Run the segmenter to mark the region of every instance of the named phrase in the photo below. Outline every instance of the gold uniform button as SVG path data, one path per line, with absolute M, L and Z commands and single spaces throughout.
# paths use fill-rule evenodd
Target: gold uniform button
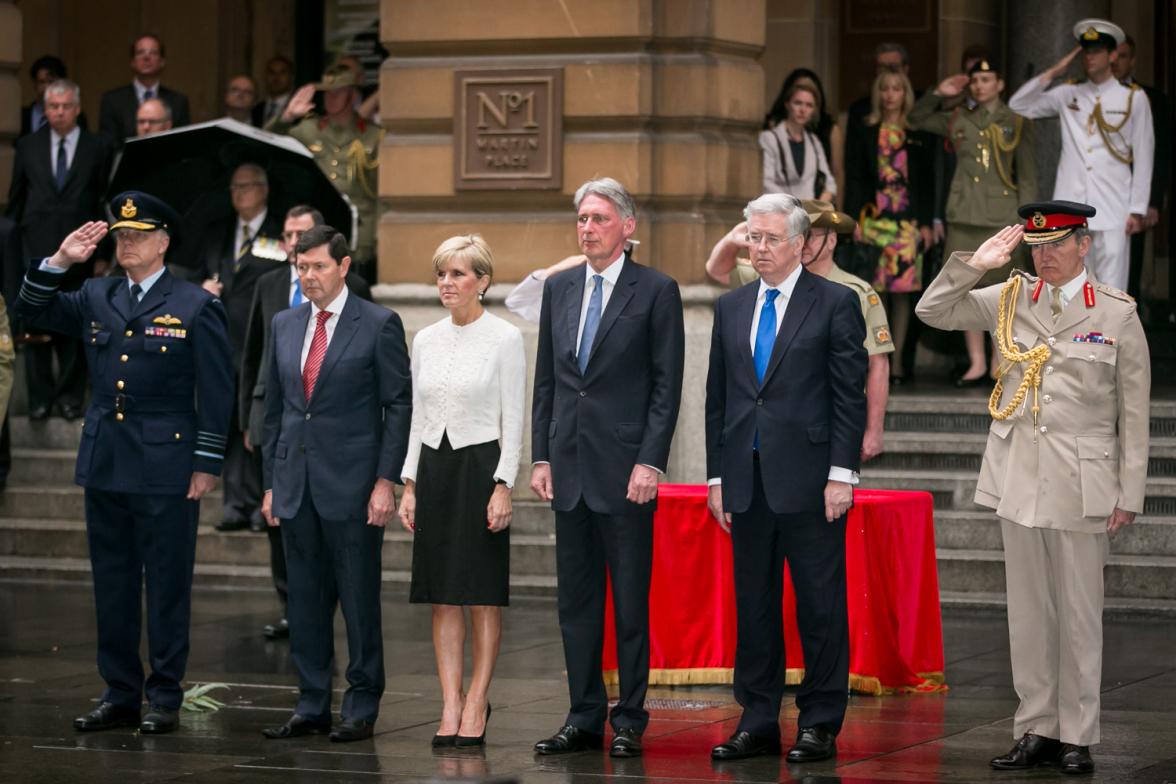
M 125 332 L 125 336 L 128 337 L 133 337 L 133 333 L 134 334 L 132 330 L 126 330 Z
M 120 413 L 116 413 L 116 421 L 123 422 L 125 417 L 123 413 L 119 412 Z
M 160 352 L 162 353 L 166 353 L 167 351 L 167 346 L 161 346 L 160 348 Z
M 96 344 L 96 337 L 92 337 L 91 339 L 91 343 L 94 344 Z
M 338 164 L 338 160 L 334 159 L 331 160 L 331 165 L 333 166 L 337 166 Z
M 332 181 L 337 179 L 337 175 L 335 172 L 331 172 L 329 176 L 329 177 Z
M 979 183 L 980 179 L 979 176 L 975 176 L 973 177 L 974 183 Z
M 175 440 L 181 440 L 181 434 L 179 433 L 175 433 L 174 436 Z
M 1045 403 L 1049 403 L 1052 402 L 1052 398 L 1049 394 L 1045 394 L 1042 399 Z
M 1051 336 L 1047 340 L 1048 345 L 1052 347 L 1056 344 L 1056 338 Z
M 1109 458 L 1109 451 L 1104 450 L 1104 458 Z
M 120 357 L 120 361 L 126 363 L 124 362 L 128 362 L 129 358 L 130 357 L 126 354 L 122 354 Z
M 1008 196 L 1009 194 L 1007 190 L 1003 190 L 1001 195 Z
M 118 380 L 116 384 L 117 389 L 122 391 L 125 387 L 125 381 L 123 380 Z
M 1048 428 L 1044 425 L 1040 427 L 1040 431 L 1043 435 L 1044 434 L 1048 433 Z

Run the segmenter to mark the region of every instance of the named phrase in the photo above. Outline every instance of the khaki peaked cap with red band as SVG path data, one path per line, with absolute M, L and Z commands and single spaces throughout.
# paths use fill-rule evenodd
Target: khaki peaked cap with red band
M 1018 215 L 1025 219 L 1024 240 L 1027 245 L 1042 245 L 1060 241 L 1071 235 L 1075 229 L 1087 227 L 1087 219 L 1096 215 L 1096 210 L 1093 206 L 1071 201 L 1058 200 L 1054 201 L 1032 203 L 1021 206 L 1018 210 Z

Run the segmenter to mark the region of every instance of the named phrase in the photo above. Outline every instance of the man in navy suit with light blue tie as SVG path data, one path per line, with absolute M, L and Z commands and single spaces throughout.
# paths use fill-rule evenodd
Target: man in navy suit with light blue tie
M 411 416 L 411 373 L 401 321 L 396 313 L 349 294 L 345 281 L 351 262 L 344 236 L 325 224 L 304 232 L 295 249 L 302 292 L 309 302 L 280 312 L 273 318 L 273 350 L 266 383 L 263 458 L 263 514 L 270 526 L 282 525 L 287 567 L 291 652 L 300 678 L 300 697 L 293 715 L 285 724 L 263 730 L 265 737 L 276 739 L 329 731 L 332 742 L 371 738 L 385 684 L 380 608 L 381 552 L 385 526 L 395 511 L 394 486 L 406 455 Z M 340 722 L 331 728 L 331 677 L 334 657 L 333 622 L 336 603 L 344 610 L 350 659 Z
M 734 695 L 744 710 L 735 734 L 712 749 L 712 758 L 723 761 L 781 752 L 779 718 L 785 680 L 782 616 L 783 568 L 787 560 L 797 599 L 797 615 L 806 672 L 798 693 L 798 737 L 787 756 L 789 762 L 809 762 L 833 757 L 847 704 L 849 652 L 845 567 L 845 521 L 852 501 L 866 419 L 865 384 L 867 365 L 865 326 L 856 293 L 808 272 L 799 261 L 810 222 L 798 199 L 786 194 L 767 194 L 750 202 L 744 212 L 748 223 L 747 246 L 760 279 L 719 298 L 715 306 L 706 399 L 708 507 L 732 540 L 738 630 L 734 679 Z
M 632 261 L 624 247 L 636 228 L 635 203 L 622 185 L 609 177 L 586 182 L 575 194 L 579 245 L 589 262 L 547 278 L 544 285 L 536 365 L 532 422 L 533 492 L 553 505 L 556 521 L 558 608 L 566 660 L 571 707 L 562 728 L 534 746 L 538 754 L 559 754 L 601 747 L 606 717 L 615 731 L 609 753 L 618 758 L 642 754 L 641 736 L 649 720 L 644 705 L 649 665 L 648 597 L 653 553 L 652 524 L 659 474 L 665 471 L 679 408 L 684 358 L 684 328 L 680 291 L 674 279 Z M 611 715 L 601 670 L 606 570 L 613 587 L 620 695 Z

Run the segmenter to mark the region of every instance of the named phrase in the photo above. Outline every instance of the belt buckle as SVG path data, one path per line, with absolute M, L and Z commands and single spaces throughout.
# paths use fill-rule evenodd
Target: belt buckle
M 115 412 L 123 415 L 126 411 L 125 405 L 126 401 L 125 395 L 121 393 L 117 393 L 114 397 Z

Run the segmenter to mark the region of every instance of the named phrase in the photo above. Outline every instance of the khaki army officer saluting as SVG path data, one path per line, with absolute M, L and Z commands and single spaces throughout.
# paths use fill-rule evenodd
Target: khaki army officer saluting
M 1085 224 L 1095 208 L 1074 202 L 1056 201 L 1021 206 L 1025 226 L 1009 226 L 985 241 L 974 254 L 954 253 L 915 309 L 927 324 L 944 329 L 985 329 L 994 332 L 1003 361 L 1002 374 L 990 399 L 991 426 L 975 497 L 977 504 L 995 509 L 1001 521 L 1005 558 L 1013 681 L 1020 700 L 1014 722 L 1015 747 L 990 763 L 996 769 L 1020 769 L 1056 762 L 1069 774 L 1094 770 L 1088 747 L 1099 742 L 1099 703 L 1102 651 L 1103 573 L 1109 550 L 1108 538 L 1143 510 L 1148 447 L 1150 367 L 1146 339 L 1131 298 L 1089 276 L 1083 264 L 1092 244 Z M 1007 263 L 1023 235 L 1041 279 L 1015 272 L 1005 284 L 971 290 L 986 271 Z

